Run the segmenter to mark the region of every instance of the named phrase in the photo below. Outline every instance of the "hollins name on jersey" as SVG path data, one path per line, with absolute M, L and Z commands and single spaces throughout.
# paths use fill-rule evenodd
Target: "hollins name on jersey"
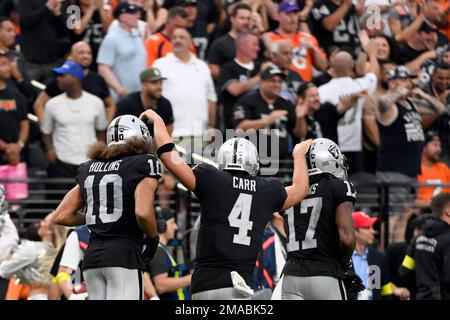
M 115 171 L 119 170 L 122 160 L 116 160 L 118 161 L 108 162 L 94 162 L 90 165 L 89 169 L 89 173 L 96 172 L 104 172 Z
M 247 191 L 256 192 L 256 181 L 234 176 L 233 179 L 233 188 Z

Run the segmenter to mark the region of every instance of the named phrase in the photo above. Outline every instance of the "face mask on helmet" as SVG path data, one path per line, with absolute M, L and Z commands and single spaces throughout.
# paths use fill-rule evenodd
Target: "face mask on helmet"
M 243 138 L 233 138 L 226 141 L 220 148 L 218 154 L 219 170 L 233 170 L 246 172 L 252 176 L 256 176 L 258 172 L 259 168 L 259 159 L 257 150 L 253 143 Z
M 347 171 L 348 167 L 346 158 L 341 152 L 336 144 L 331 140 L 324 138 L 319 138 L 314 140 L 315 142 L 310 148 L 306 156 L 308 168 L 308 175 L 311 176 L 326 173 L 332 174 L 335 178 L 346 179 L 347 177 Z
M 130 115 L 124 115 L 116 118 L 111 122 L 107 129 L 107 146 L 122 144 L 126 143 L 126 141 L 132 138 L 142 139 L 148 142 L 152 140 L 148 129 L 144 122 L 143 122 L 138 118 L 134 116 Z

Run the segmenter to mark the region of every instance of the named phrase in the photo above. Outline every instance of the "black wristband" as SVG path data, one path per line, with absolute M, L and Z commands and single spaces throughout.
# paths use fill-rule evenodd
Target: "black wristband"
M 168 143 L 158 148 L 157 153 L 158 157 L 160 157 L 163 153 L 170 152 L 175 149 L 175 144 L 173 143 Z

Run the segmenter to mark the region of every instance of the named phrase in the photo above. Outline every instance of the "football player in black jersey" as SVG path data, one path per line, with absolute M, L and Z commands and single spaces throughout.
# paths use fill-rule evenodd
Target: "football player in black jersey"
M 113 119 L 107 130 L 107 146 L 103 144 L 93 145 L 88 153 L 91 160 L 80 165 L 76 179 L 77 184 L 65 197 L 56 210 L 56 223 L 68 226 L 87 225 L 91 232 L 89 245 L 84 255 L 83 272 L 90 300 L 143 300 L 143 271 L 153 256 L 159 241 L 157 234 L 153 203 L 158 181 L 162 176 L 162 166 L 155 156 L 149 154 L 151 146 L 149 132 L 146 125 L 136 117 L 131 115 L 125 115 Z M 84 213 L 77 212 L 84 207 Z M 145 243 L 145 250 L 141 251 Z
M 288 209 L 306 196 L 308 189 L 308 179 L 305 155 L 313 140 L 309 140 L 297 145 L 293 150 L 294 165 L 293 184 L 285 189 L 280 181 L 273 178 L 258 177 L 259 161 L 256 147 L 248 140 L 241 138 L 228 139 L 220 148 L 218 154 L 219 170 L 209 164 L 201 164 L 192 169 L 181 159 L 176 151 L 172 151 L 174 146 L 161 118 L 151 110 L 147 110 L 140 117 L 153 123 L 155 134 L 154 140 L 158 150 L 158 155 L 168 170 L 174 174 L 186 188 L 194 192 L 200 202 L 202 212 L 196 252 L 196 264 L 192 279 L 192 298 L 196 300 L 241 299 L 249 299 L 253 293 L 252 284 L 252 275 L 266 225 L 274 212 Z
M 361 281 L 351 270 L 350 263 L 355 244 L 355 231 L 352 219 L 353 204 L 355 200 L 356 192 L 353 186 L 347 179 L 345 159 L 338 147 L 333 141 L 323 138 L 315 139 L 307 155 L 308 172 L 310 179 L 310 188 L 308 196 L 298 204 L 284 212 L 286 230 L 288 238 L 287 246 L 288 256 L 283 272 L 281 299 L 294 300 L 346 300 L 346 295 L 343 283 L 351 290 L 360 290 Z

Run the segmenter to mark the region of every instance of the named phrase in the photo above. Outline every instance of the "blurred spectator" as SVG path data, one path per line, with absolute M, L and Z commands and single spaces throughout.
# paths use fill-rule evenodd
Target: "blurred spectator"
M 250 90 L 254 88 L 258 85 L 260 80 L 259 73 L 260 66 L 257 60 L 258 53 L 260 49 L 257 36 L 250 33 L 240 33 L 236 39 L 236 57 L 231 61 L 224 64 L 220 69 L 220 74 L 218 78 L 218 91 L 221 96 L 221 100 L 223 107 L 223 116 L 225 128 L 229 129 L 233 128 L 232 114 L 234 105 L 238 99 Z
M 124 97 L 129 93 L 140 90 L 140 83 L 137 75 L 145 69 L 146 61 L 146 51 L 141 39 L 132 32 L 132 29 L 137 27 L 137 22 L 139 18 L 142 7 L 131 4 L 127 2 L 123 2 L 118 5 L 114 11 L 114 16 L 119 22 L 119 26 L 116 30 L 110 31 L 104 39 L 100 47 L 97 59 L 99 74 L 104 78 L 111 89 L 113 98 L 117 101 L 119 97 Z
M 85 285 L 81 273 L 81 264 L 83 260 L 85 250 L 86 250 L 89 244 L 90 231 L 87 226 L 80 226 L 70 232 L 66 239 L 60 259 L 56 258 L 58 262 L 57 274 L 54 277 L 54 281 L 59 288 L 59 290 L 67 300 L 85 300 L 87 296 Z M 76 271 L 75 284 L 72 283 L 72 276 Z
M 448 23 L 448 19 L 446 23 L 446 19 L 448 18 L 448 12 L 446 15 L 439 5 L 439 0 L 429 0 L 425 2 L 427 7 L 425 16 L 428 23 L 430 23 L 432 27 L 436 29 L 437 39 L 437 46 L 441 46 L 446 44 L 450 41 L 446 34 L 442 33 L 438 28 Z
M 81 65 L 84 71 L 84 76 L 82 82 L 83 91 L 84 90 L 96 96 L 102 100 L 104 105 L 108 122 L 113 120 L 116 110 L 116 106 L 114 101 L 110 94 L 108 86 L 103 78 L 89 68 L 93 58 L 91 49 L 88 43 L 81 41 L 73 45 L 70 52 L 69 59 Z M 36 115 L 41 123 L 44 115 L 44 109 L 49 99 L 55 97 L 63 92 L 59 86 L 55 76 L 48 84 L 43 92 L 40 93 L 35 102 L 33 107 Z
M 409 246 L 401 267 L 399 271 L 403 279 L 407 279 L 415 275 L 417 289 L 416 300 L 450 300 L 450 276 L 448 267 L 450 259 L 450 247 L 448 244 L 450 240 L 450 193 L 443 192 L 432 198 L 431 207 L 433 218 L 427 220 L 423 226 L 421 233 Z
M 101 43 L 108 29 L 110 21 L 108 15 L 104 9 L 103 0 L 78 0 L 75 2 L 81 9 L 81 18 L 79 23 L 79 27 L 73 30 L 72 39 L 72 44 L 81 41 L 88 43 L 91 48 L 93 59 L 90 66 L 91 70 L 97 71 L 97 65 L 96 63 L 98 51 Z
M 166 56 L 155 61 L 154 67 L 160 70 L 163 75 L 167 78 L 163 85 L 163 94 L 172 104 L 174 116 L 174 129 L 173 136 L 178 144 L 192 152 L 201 152 L 203 147 L 203 134 L 209 128 L 215 128 L 216 123 L 217 109 L 216 103 L 217 99 L 210 71 L 207 67 L 206 63 L 197 58 L 190 50 L 192 43 L 190 36 L 186 29 L 178 28 L 175 31 L 171 40 L 174 51 Z
M 344 97 L 365 91 L 371 96 L 375 91 L 377 83 L 377 75 L 379 72 L 379 65 L 376 56 L 376 47 L 372 41 L 366 48 L 369 58 L 369 68 L 367 73 L 363 77 L 352 79 L 354 63 L 352 57 L 348 52 L 342 51 L 336 54 L 331 62 L 331 66 L 333 70 L 333 79 L 327 83 L 319 87 L 320 103 L 330 102 L 336 106 Z M 363 131 L 362 120 L 365 97 L 362 97 L 356 101 L 355 107 L 350 109 L 339 122 L 338 129 L 338 139 L 340 148 L 349 161 L 349 175 L 364 170 L 363 165 L 362 143 Z
M 385 254 L 371 247 L 374 243 L 375 237 L 375 232 L 372 225 L 379 219 L 376 217 L 370 217 L 364 211 L 352 212 L 352 216 L 356 233 L 356 241 L 355 250 L 352 257 L 352 260 L 355 272 L 362 280 L 366 289 L 358 294 L 358 300 L 380 300 L 393 295 L 393 291 L 392 282 L 390 282 L 389 266 Z M 379 282 L 380 287 L 376 286 L 377 279 Z
M 362 5 L 364 2 L 358 1 L 356 7 L 351 0 L 317 0 L 312 11 L 312 18 L 314 34 L 319 41 L 321 47 L 328 52 L 330 47 L 335 46 L 354 55 L 356 54 L 360 44 L 358 36 L 358 14 L 362 14 L 364 9 Z
M 175 235 L 178 228 L 177 224 L 175 220 L 175 216 L 171 209 L 165 208 L 155 208 L 155 214 L 158 234 L 160 241 L 159 245 L 153 258 L 150 263 L 148 272 L 150 273 L 158 295 L 161 300 L 189 300 L 190 296 L 188 290 L 191 283 L 191 274 L 184 274 L 179 265 L 171 253 L 168 245 L 171 240 L 175 239 Z
M 8 279 L 14 275 L 21 283 L 25 283 L 29 285 L 30 289 L 28 300 L 48 300 L 48 291 L 51 281 L 50 269 L 57 252 L 64 242 L 66 230 L 65 227 L 55 225 L 54 220 L 54 214 L 52 213 L 40 222 L 38 232 L 41 241 L 22 241 L 15 252 L 11 256 L 0 263 L 0 278 Z
M 299 74 L 290 68 L 292 61 L 291 49 L 291 44 L 289 40 L 280 40 L 273 43 L 270 48 L 271 58 L 272 63 L 285 73 L 286 77 L 283 83 L 282 88 L 280 95 L 294 104 L 296 103 L 297 93 L 298 88 L 303 82 L 303 80 Z
M 339 119 L 344 116 L 345 112 L 350 108 L 354 106 L 356 101 L 360 97 L 360 93 L 356 93 L 344 98 L 336 105 L 327 102 L 321 103 L 318 89 L 311 81 L 300 86 L 298 93 L 298 98 L 296 108 L 297 117 L 301 119 L 301 138 L 307 139 L 326 138 L 338 143 L 338 134 L 337 129 Z
M 208 52 L 208 58 L 207 58 L 213 79 L 217 79 L 220 73 L 220 69 L 226 62 L 230 61 L 235 57 L 236 51 L 236 47 L 235 40 L 240 32 L 250 32 L 251 16 L 251 6 L 245 3 L 238 3 L 233 7 L 230 18 L 231 26 L 231 30 L 225 35 L 213 41 Z
M 415 60 L 428 51 L 434 50 L 436 46 L 436 29 L 432 28 L 426 21 L 421 24 L 419 29 L 404 45 L 399 47 L 398 60 L 399 64 L 404 65 Z M 414 67 L 408 66 L 409 70 L 416 71 Z M 434 52 L 434 57 L 436 56 Z
M 184 8 L 179 7 L 175 7 L 170 9 L 168 15 L 167 20 L 162 31 L 154 34 L 146 41 L 145 46 L 147 54 L 147 67 L 152 67 L 155 60 L 165 56 L 169 53 L 174 51 L 171 43 L 171 39 L 175 30 L 178 28 L 186 28 L 188 21 L 188 16 Z
M 286 247 L 287 239 L 284 227 L 284 218 L 277 213 L 274 213 L 264 233 L 261 252 L 259 253 L 255 269 L 253 274 L 254 286 L 256 291 L 251 300 L 270 300 L 272 295 L 273 290 L 280 280 L 287 255 L 287 251 Z
M 60 59 L 64 53 L 58 52 L 59 44 L 58 40 L 60 33 L 67 29 L 66 24 L 66 15 L 61 9 L 62 1 L 58 0 L 19 0 L 17 4 L 17 9 L 20 15 L 21 37 L 21 49 L 25 57 L 29 74 L 32 79 L 45 83 L 51 76 L 51 69 L 60 64 Z
M 282 39 L 289 40 L 292 47 L 292 60 L 291 69 L 297 72 L 304 81 L 310 81 L 312 78 L 313 65 L 317 71 L 325 71 L 327 67 L 327 61 L 325 56 L 319 47 L 317 40 L 315 37 L 305 32 L 297 31 L 299 16 L 299 7 L 296 2 L 290 1 L 283 1 L 278 7 L 279 26 L 276 30 L 266 33 L 264 37 L 266 47 L 270 48 L 273 43 Z M 301 21 L 301 23 L 306 23 L 305 21 Z
M 36 94 L 33 86 L 31 85 L 26 63 L 24 56 L 15 50 L 16 38 L 16 33 L 14 29 L 14 26 L 11 20 L 7 18 L 0 18 L 0 51 L 7 53 L 11 64 L 11 78 L 7 81 L 9 85 L 16 89 L 19 94 L 21 94 L 21 98 L 26 102 L 26 108 L 28 111 L 28 107 L 34 99 Z
M 8 204 L 6 200 L 6 192 L 4 187 L 0 184 L 0 263 L 18 246 L 19 242 L 19 238 L 17 230 L 8 213 Z M 8 287 L 8 279 L 4 279 L 0 278 L 0 300 L 4 300 Z
M 135 5 L 141 9 L 139 19 L 138 18 L 137 23 L 133 28 L 132 26 L 131 33 L 135 36 L 141 38 L 144 43 L 145 41 L 150 34 L 150 31 L 146 21 L 142 20 L 143 11 L 144 11 L 149 8 L 148 7 L 148 0 L 147 1 L 143 0 L 128 0 L 129 4 L 134 5 Z M 115 30 L 120 27 L 119 26 L 119 21 L 116 17 L 110 24 L 108 29 L 108 33 Z
M 380 144 L 378 152 L 377 169 L 377 176 L 381 182 L 392 183 L 390 182 L 405 183 L 406 185 L 402 187 L 391 187 L 391 199 L 396 202 L 403 203 L 409 199 L 410 185 L 416 181 L 416 175 L 420 173 L 421 169 L 420 165 L 423 146 L 425 140 L 421 122 L 422 118 L 418 110 L 420 103 L 420 108 L 427 108 L 428 112 L 435 113 L 443 112 L 443 106 L 439 105 L 439 101 L 424 93 L 419 89 L 415 87 L 414 92 L 419 95 L 423 100 L 414 99 L 410 96 L 413 89 L 412 76 L 408 69 L 402 66 L 399 66 L 391 70 L 388 75 L 388 92 L 380 97 L 378 104 L 379 111 L 377 117 L 380 135 Z
M 447 37 L 450 41 L 450 3 L 446 0 L 438 0 L 439 5 L 441 9 L 442 14 L 441 19 L 442 19 L 440 24 L 439 25 L 440 31 L 447 36 Z
M 269 66 L 261 71 L 260 78 L 260 88 L 254 92 L 250 92 L 238 100 L 235 106 L 233 114 L 234 125 L 236 130 L 240 129 L 244 131 L 251 130 L 256 130 L 259 134 L 258 138 L 267 139 L 266 141 L 259 140 L 257 146 L 262 165 L 268 164 L 267 160 L 286 160 L 290 158 L 288 143 L 290 134 L 300 138 L 300 122 L 295 113 L 295 108 L 292 103 L 280 97 L 281 88 L 285 75 L 281 70 L 273 66 Z M 278 139 L 279 145 L 279 150 L 271 150 L 272 139 Z
M 172 106 L 169 100 L 162 96 L 162 91 L 163 81 L 167 79 L 162 76 L 160 71 L 155 68 L 143 70 L 140 75 L 141 87 L 141 91 L 132 93 L 120 100 L 117 105 L 116 117 L 127 114 L 133 115 L 139 117 L 142 112 L 149 108 L 154 109 L 161 117 L 164 121 L 168 132 L 171 135 L 173 131 L 173 124 L 174 120 L 173 115 Z
M 444 162 L 439 162 L 442 151 L 441 146 L 441 142 L 438 133 L 434 131 L 429 131 L 425 133 L 425 143 L 422 154 L 421 167 L 421 173 L 417 175 L 418 182 L 422 184 L 428 183 L 445 184 L 450 184 L 450 169 Z M 433 196 L 442 192 L 450 192 L 450 187 L 443 187 L 438 186 L 434 187 L 418 187 L 418 193 L 417 200 L 421 206 L 428 206 L 430 203 Z
M 196 51 L 200 59 L 205 60 L 206 58 L 206 51 L 209 45 L 209 39 L 211 34 L 219 19 L 219 10 L 217 6 L 214 2 L 218 2 L 219 1 L 203 0 L 175 0 L 166 0 L 164 4 L 165 5 L 170 2 L 175 2 L 175 4 L 184 6 L 188 14 L 188 30 L 192 36 Z
M 97 97 L 87 92 L 82 89 L 82 80 L 84 76 L 84 71 L 80 65 L 72 61 L 67 61 L 60 67 L 52 70 L 57 76 L 58 85 L 63 93 L 49 100 L 46 105 L 44 115 L 41 126 L 42 138 L 46 149 L 49 166 L 47 170 L 49 178 L 60 177 L 75 178 L 77 171 L 79 165 L 88 160 L 87 155 L 88 146 L 100 140 L 105 141 L 105 131 L 107 124 L 104 107 L 102 101 Z M 51 187 L 58 189 L 58 184 Z
M 408 250 L 408 248 L 416 237 L 420 235 L 422 229 L 425 222 L 429 219 L 433 218 L 433 214 L 411 214 L 407 221 L 404 236 L 405 242 L 398 242 L 390 244 L 386 249 L 386 255 L 389 261 L 391 278 L 394 286 L 394 292 L 400 290 L 406 293 L 405 288 L 409 291 L 410 297 L 411 300 L 415 300 L 417 287 L 416 286 L 415 275 L 410 277 L 409 279 L 403 278 L 400 274 L 400 269 Z M 402 294 L 394 294 L 401 299 Z
M 7 54 L 3 52 L 0 52 L 0 165 L 17 165 L 23 158 L 22 151 L 28 139 L 29 133 L 29 122 L 27 118 L 27 111 L 22 101 L 15 91 L 10 87 L 8 86 L 7 81 L 11 75 L 11 66 Z
M 406 0 L 402 1 L 398 1 L 390 10 L 388 16 L 388 21 L 390 30 L 392 35 L 396 37 L 403 34 L 411 32 L 414 34 L 425 20 L 426 16 L 426 1 Z

